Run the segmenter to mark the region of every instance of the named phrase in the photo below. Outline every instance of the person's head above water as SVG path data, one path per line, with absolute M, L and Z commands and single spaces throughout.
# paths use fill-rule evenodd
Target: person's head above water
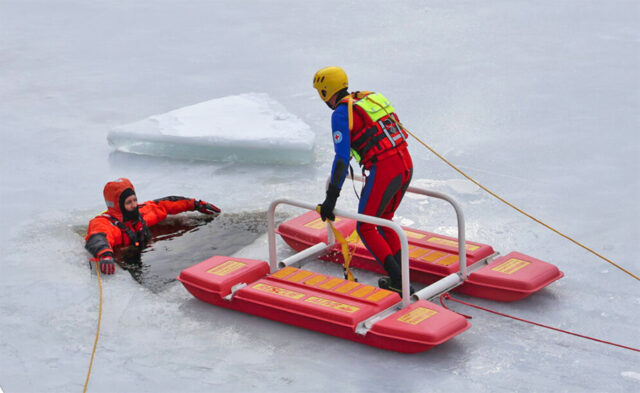
M 103 192 L 108 214 L 120 221 L 139 220 L 139 214 L 137 198 L 135 193 L 135 189 L 131 182 L 126 178 L 119 178 L 121 179 L 109 182 L 105 185 Z

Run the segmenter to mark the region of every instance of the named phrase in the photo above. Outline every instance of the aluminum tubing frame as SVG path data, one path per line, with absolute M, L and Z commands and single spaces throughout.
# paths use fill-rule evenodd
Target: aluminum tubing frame
M 401 253 L 402 259 L 401 263 L 402 287 L 402 307 L 409 307 L 411 299 L 409 289 L 410 280 L 409 276 L 408 241 L 405 233 L 401 226 L 392 221 L 376 217 L 335 209 L 334 214 L 336 215 L 379 226 L 385 226 L 395 231 L 399 238 L 401 243 Z M 316 206 L 305 202 L 294 201 L 286 198 L 282 198 L 274 201 L 270 204 L 268 211 L 268 235 L 269 257 L 270 270 L 273 274 L 278 267 L 275 232 L 275 210 L 278 205 L 285 204 L 313 211 L 316 211 Z M 329 245 L 335 244 L 335 240 L 330 239 Z
M 451 204 L 453 207 L 456 214 L 458 229 L 458 242 L 459 264 L 460 267 L 459 274 L 462 281 L 466 280 L 468 276 L 466 258 L 466 237 L 464 217 L 461 207 L 458 204 L 454 199 L 445 194 L 433 191 L 426 190 L 410 186 L 407 188 L 407 192 L 423 195 L 443 200 Z M 359 175 L 354 174 L 353 179 L 365 183 L 365 178 Z M 325 184 L 327 188 L 330 181 L 330 177 Z

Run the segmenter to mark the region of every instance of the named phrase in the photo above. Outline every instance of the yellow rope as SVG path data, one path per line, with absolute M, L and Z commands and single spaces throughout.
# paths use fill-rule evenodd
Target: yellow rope
M 344 237 L 341 232 L 336 229 L 332 221 L 328 219 L 327 221 L 331 230 L 334 235 L 335 239 L 339 242 L 341 246 L 341 250 L 344 260 L 343 269 L 346 279 L 350 281 L 357 281 L 357 280 L 351 271 L 349 267 L 351 259 L 353 255 L 350 249 L 347 241 Z M 316 206 L 316 212 L 320 213 L 321 205 Z
M 607 262 L 634 278 L 640 281 L 640 278 L 612 261 L 579 242 L 555 229 L 505 200 L 469 176 L 454 165 L 415 135 L 407 129 L 400 122 L 396 122 L 400 127 L 448 165 L 463 176 L 494 197 L 524 215 L 577 245 L 588 251 Z M 382 108 L 391 119 L 395 122 L 395 120 L 383 106 L 368 96 L 365 98 Z
M 607 262 L 634 278 L 640 281 L 640 278 L 612 261 L 572 238 L 564 234 L 529 214 L 505 200 L 475 180 L 459 169 L 445 158 L 438 153 L 419 138 L 411 132 L 401 125 L 404 130 L 439 158 L 456 171 L 466 178 L 491 195 L 512 208 L 536 222 L 540 224 L 568 240 L 588 251 Z
M 343 268 L 346 279 L 350 281 L 357 281 L 357 280 L 351 271 L 349 267 L 351 259 L 353 255 L 350 250 L 347 242 L 343 235 L 337 230 L 331 221 L 328 221 L 330 227 L 335 237 L 341 245 L 341 249 L 344 261 Z
M 102 296 L 102 288 L 99 264 L 98 260 L 95 260 L 96 264 L 96 269 L 99 287 L 99 309 L 97 329 L 96 333 L 92 352 L 89 366 L 84 386 L 83 393 L 87 391 L 89 381 L 93 362 L 96 350 L 98 340 L 100 332 L 101 319 L 102 313 L 102 305 L 103 301 Z

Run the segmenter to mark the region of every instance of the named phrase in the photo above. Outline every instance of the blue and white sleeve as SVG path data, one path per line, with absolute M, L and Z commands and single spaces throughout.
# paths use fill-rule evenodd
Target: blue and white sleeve
M 347 105 L 339 105 L 334 111 L 332 117 L 332 136 L 334 144 L 335 155 L 332 167 L 330 183 L 339 189 L 341 189 L 347 174 L 350 160 L 350 134 L 348 124 L 348 116 Z

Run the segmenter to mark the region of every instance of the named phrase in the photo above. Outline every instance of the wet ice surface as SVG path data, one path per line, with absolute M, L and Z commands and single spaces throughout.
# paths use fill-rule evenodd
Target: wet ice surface
M 0 385 L 5 392 L 80 391 L 85 378 L 97 322 L 98 290 L 96 277 L 89 271 L 82 239 L 72 230 L 105 209 L 101 193 L 105 182 L 123 176 L 131 178 L 142 200 L 178 194 L 211 201 L 228 213 L 265 210 L 271 200 L 284 196 L 314 203 L 321 202 L 332 156 L 328 110 L 311 87 L 312 74 L 329 63 L 345 66 L 354 89 L 381 91 L 392 101 L 405 125 L 446 157 L 499 194 L 635 272 L 640 272 L 635 246 L 640 237 L 638 108 L 640 59 L 637 2 L 469 2 L 465 1 L 372 3 L 371 8 L 339 1 L 213 4 L 206 2 L 175 3 L 140 0 L 129 2 L 0 1 L 0 47 L 4 56 L 0 62 L 0 161 L 0 235 Z M 456 310 L 473 315 L 472 328 L 449 342 L 416 356 L 396 354 L 201 303 L 175 281 L 156 294 L 118 268 L 118 274 L 105 278 L 102 328 L 89 388 L 91 392 L 254 391 L 270 392 L 361 391 L 420 392 L 638 391 L 640 370 L 638 354 L 453 305 Z M 467 184 L 458 175 L 411 139 L 415 183 L 451 194 L 463 206 L 469 239 L 489 244 L 504 254 L 514 249 L 559 266 L 567 276 L 529 298 L 508 304 L 458 297 L 496 310 L 638 348 L 640 295 L 636 281 Z M 310 126 L 317 136 L 313 159 L 308 165 L 259 165 L 173 160 L 113 152 L 105 140 L 110 129 L 201 101 L 263 90 Z M 396 218 L 428 231 L 456 235 L 452 209 L 437 201 L 407 197 Z M 239 257 L 266 258 L 266 240 L 262 236 L 236 253 Z M 358 205 L 348 182 L 337 207 L 352 210 Z M 339 265 L 314 263 L 308 267 L 341 276 Z M 195 240 L 208 224 L 178 237 L 186 244 Z M 327 31 L 342 32 L 337 39 L 327 39 Z M 360 279 L 375 280 L 364 272 L 355 272 Z M 279 241 L 279 255 L 291 251 Z

